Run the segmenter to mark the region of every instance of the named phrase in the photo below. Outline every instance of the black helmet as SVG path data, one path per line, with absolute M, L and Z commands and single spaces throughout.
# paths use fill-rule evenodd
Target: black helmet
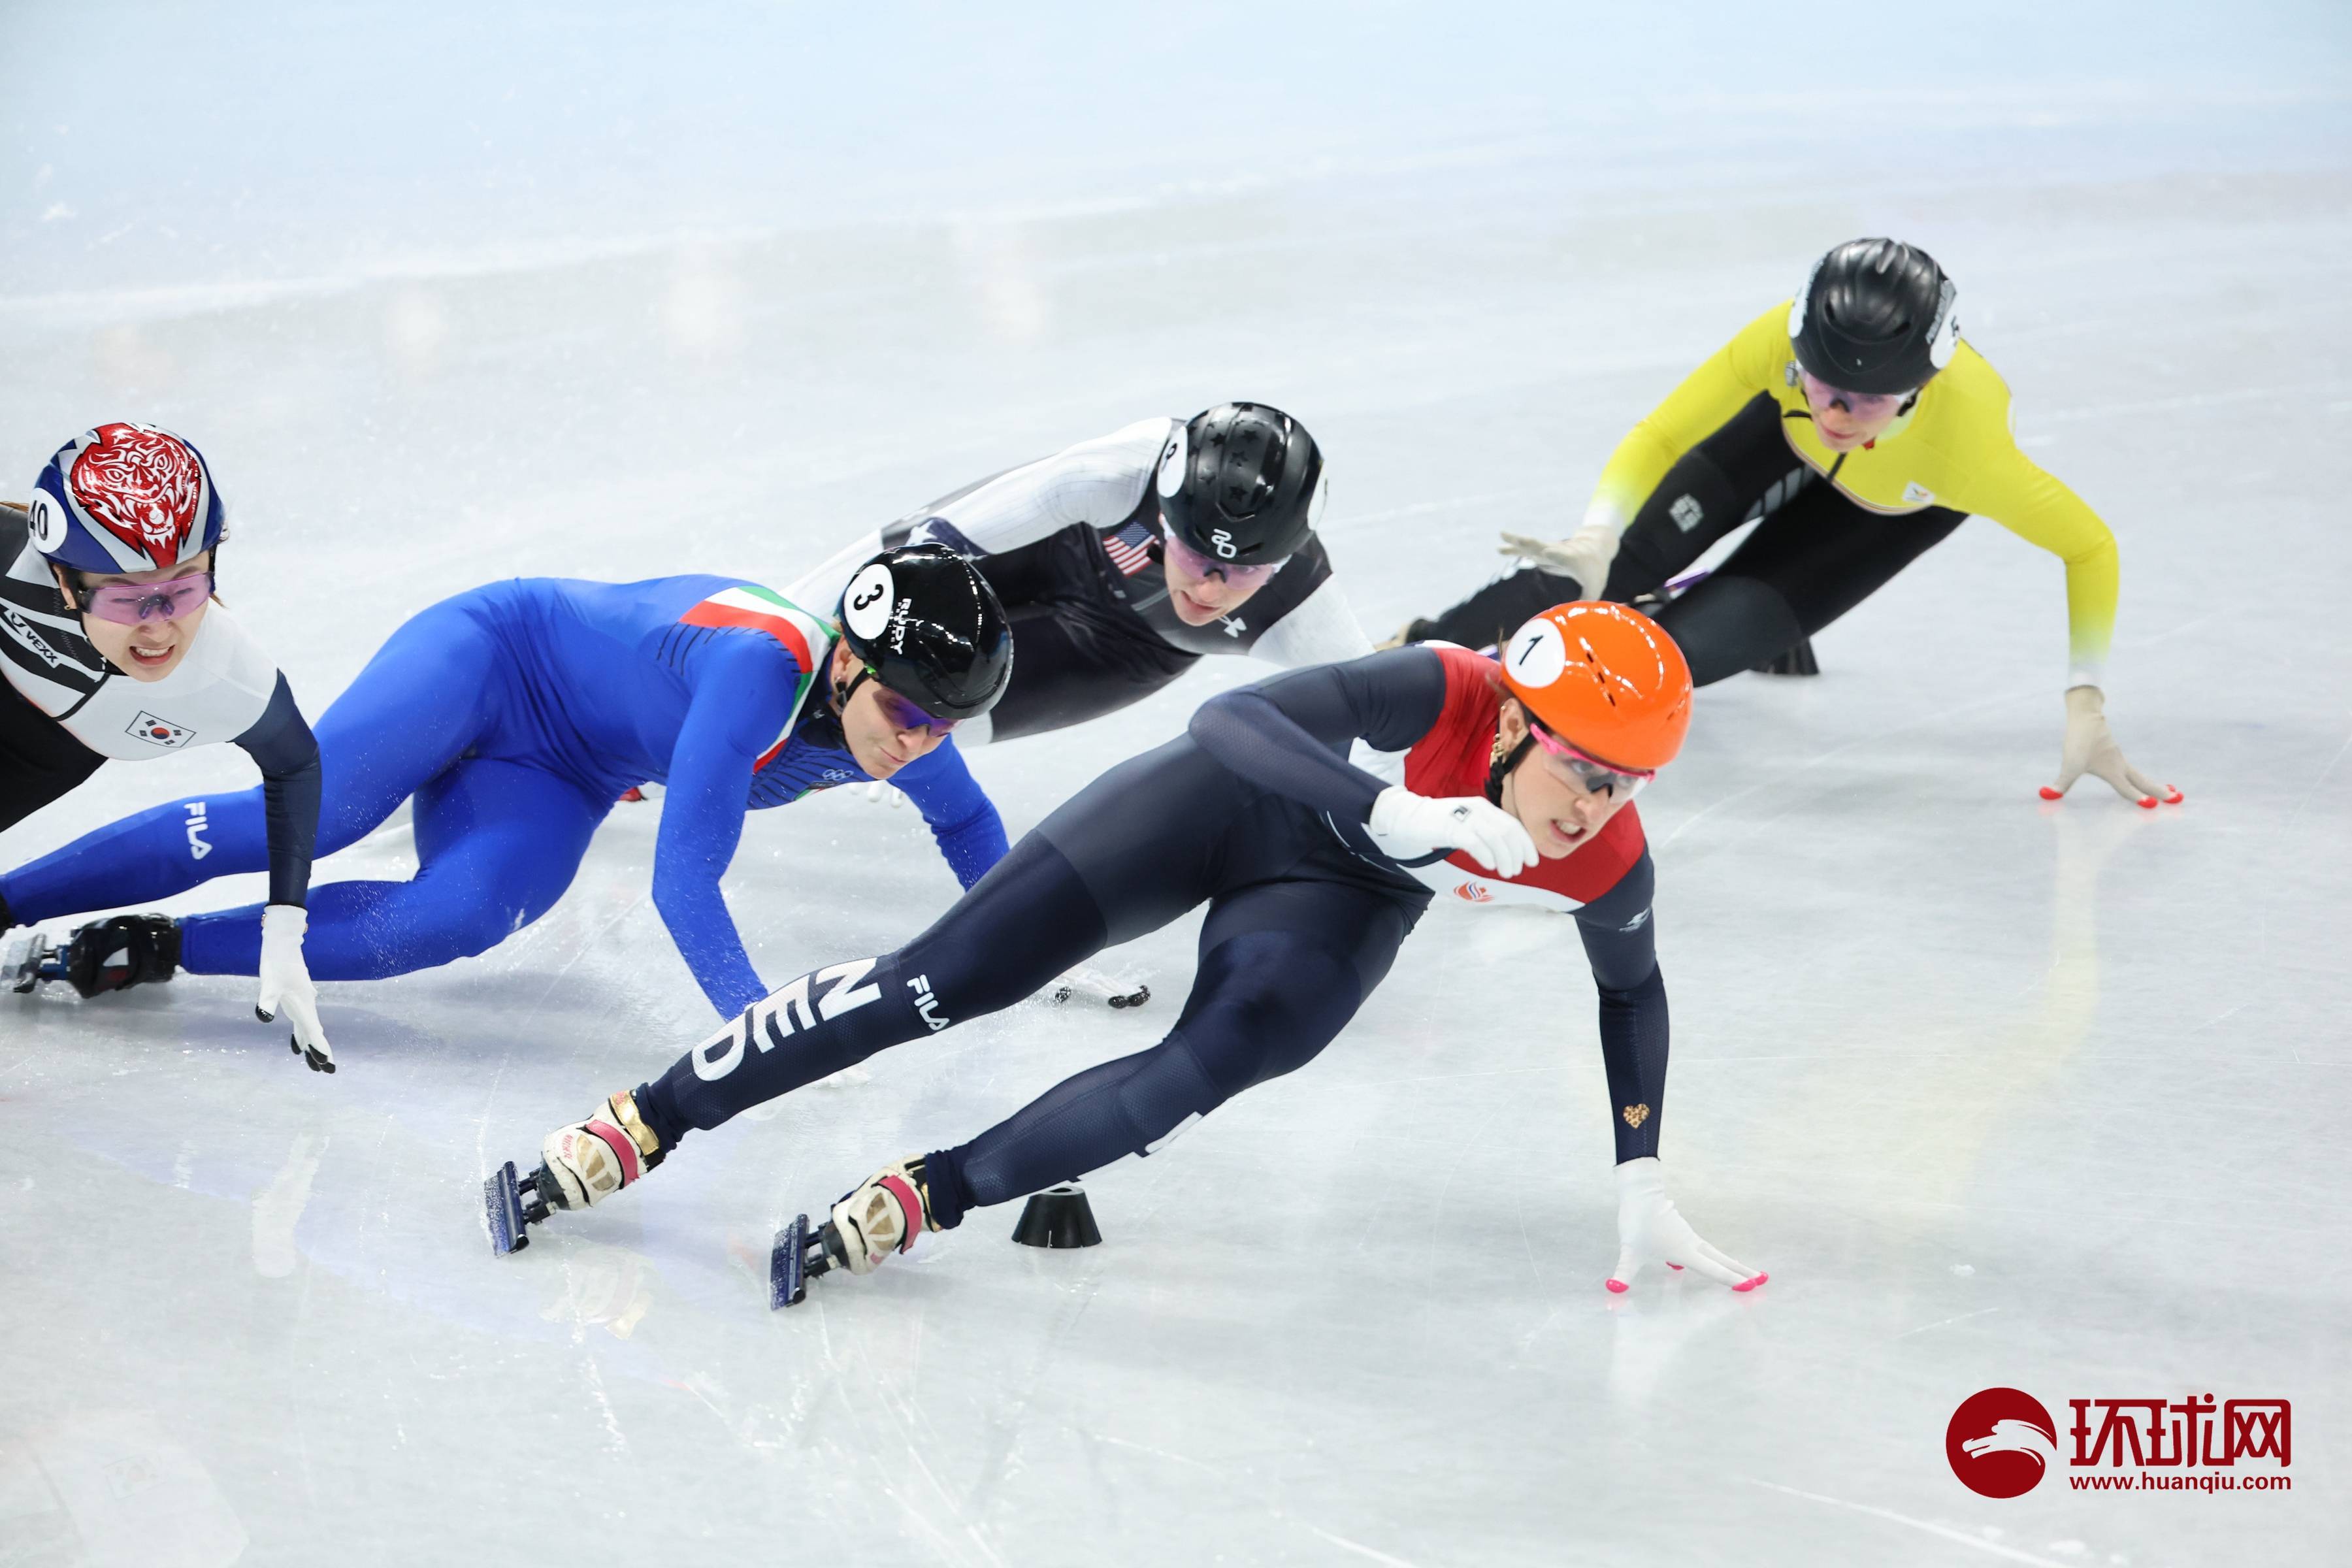
M 869 560 L 853 575 L 835 611 L 844 640 L 866 668 L 845 689 L 844 698 L 869 675 L 940 719 L 963 720 L 985 713 L 998 702 L 1009 684 L 1013 658 L 1010 621 L 995 593 L 967 560 L 941 544 L 929 543 L 887 550 Z
M 1157 483 L 1160 510 L 1170 528 L 1198 553 L 1238 565 L 1273 564 L 1288 556 L 1307 540 L 1321 510 L 1322 462 L 1318 446 L 1305 428 L 1281 411 L 1261 405 L 1236 403 L 1212 407 L 1171 434 L 1159 463 Z
M 1916 391 L 1949 362 L 1958 339 L 1955 287 L 1929 255 L 1909 245 L 1883 237 L 1850 241 L 1831 250 L 1814 266 L 1792 304 L 1788 329 L 1801 366 L 1822 382 L 1857 394 L 1885 395 Z

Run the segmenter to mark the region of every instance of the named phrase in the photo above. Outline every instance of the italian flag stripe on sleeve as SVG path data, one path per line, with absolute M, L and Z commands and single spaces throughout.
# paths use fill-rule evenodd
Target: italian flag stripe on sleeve
M 829 626 L 777 594 L 753 584 L 740 584 L 713 595 L 690 607 L 680 618 L 683 624 L 699 626 L 747 629 L 769 634 L 796 659 L 804 676 L 814 676 L 822 657 L 830 651 L 831 633 Z
M 788 744 L 793 724 L 817 677 L 823 659 L 830 653 L 833 636 L 830 622 L 813 616 L 782 596 L 755 584 L 742 584 L 693 605 L 680 618 L 682 624 L 705 627 L 751 630 L 771 636 L 798 664 L 801 675 L 790 713 L 773 743 L 755 760 L 754 770 L 763 767 Z

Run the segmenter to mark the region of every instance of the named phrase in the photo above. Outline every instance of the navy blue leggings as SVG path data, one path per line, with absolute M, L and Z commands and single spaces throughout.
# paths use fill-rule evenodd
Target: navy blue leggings
M 512 658 L 460 599 L 426 609 L 398 629 L 316 724 L 324 775 L 317 853 L 322 858 L 360 840 L 412 797 L 419 871 L 411 879 L 339 881 L 311 888 L 304 951 L 310 974 L 320 980 L 377 979 L 480 953 L 547 911 L 566 889 L 611 803 L 524 755 L 475 755 L 497 748 Z M 106 826 L 0 879 L 0 892 L 21 922 L 151 901 L 223 875 L 267 869 L 268 847 L 261 789 L 184 799 Z M 183 919 L 183 966 L 194 973 L 252 974 L 258 971 L 260 904 Z
M 930 1156 L 929 1177 L 936 1219 L 951 1226 L 966 1208 L 1001 1203 L 1151 1148 L 1246 1088 L 1303 1067 L 1337 1036 L 1386 973 L 1426 900 L 1325 872 L 1311 858 L 1328 831 L 1298 808 L 1214 799 L 1213 774 L 1181 742 L 1114 769 L 1025 837 L 933 926 L 897 952 L 822 969 L 784 986 L 636 1091 L 639 1109 L 666 1144 L 910 1038 L 1016 1003 L 1112 941 L 1125 941 L 1208 901 L 1195 982 L 1172 1030 L 1152 1048 L 1081 1072 L 968 1143 Z M 1125 851 L 1157 860 L 1157 875 L 1129 878 L 1088 852 L 1105 824 L 1119 826 Z

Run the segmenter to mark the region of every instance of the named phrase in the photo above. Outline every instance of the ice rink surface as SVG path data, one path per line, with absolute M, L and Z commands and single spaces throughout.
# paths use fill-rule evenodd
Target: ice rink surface
M 2352 27 L 2338 6 L 2022 8 L 1861 22 L 1866 38 L 1809 38 L 1792 16 L 1479 16 L 1396 6 L 1023 19 L 650 10 L 566 17 L 10 7 L 0 22 L 14 91 L 0 115 L 0 495 L 19 496 L 53 445 L 99 418 L 153 418 L 202 442 L 235 509 L 223 588 L 318 712 L 415 609 L 494 576 L 740 571 L 786 580 L 856 532 L 970 479 L 1143 416 L 1251 396 L 1299 414 L 1329 454 L 1332 556 L 1374 637 L 1483 580 L 1497 529 L 1565 532 L 1622 430 L 1834 240 L 1887 231 L 1926 245 L 1959 280 L 1964 330 L 2011 384 L 2021 442 L 2114 524 L 2125 571 L 2107 708 L 2126 752 L 2188 802 L 2143 813 L 2091 781 L 2053 806 L 2065 625 L 2058 562 L 1979 519 L 1818 639 L 1820 679 L 1740 677 L 1704 692 L 1685 756 L 1644 799 L 1676 1034 L 1663 1154 L 1685 1214 L 1771 1283 L 1744 1298 L 1685 1277 L 1610 1297 L 1614 1189 L 1589 974 L 1557 917 L 1433 912 L 1355 1025 L 1316 1063 L 1090 1183 L 1107 1245 L 1051 1255 L 1013 1247 L 1008 1206 L 785 1315 L 763 1308 L 769 1233 L 894 1156 L 963 1139 L 1074 1069 L 1155 1040 L 1189 981 L 1192 921 L 1106 956 L 1157 993 L 1140 1014 L 1024 1005 L 875 1058 L 868 1082 L 803 1091 L 692 1142 L 642 1189 L 494 1261 L 479 1221 L 479 1180 L 607 1091 L 655 1073 L 714 1025 L 646 896 L 657 806 L 617 810 L 561 906 L 478 962 L 324 994 L 341 1072 L 302 1072 L 239 981 L 194 977 L 102 1000 L 0 997 L 0 1565 L 745 1561 L 959 1564 L 2175 1564 L 2352 1562 L 2352 616 L 2344 516 L 2352 490 Z M 2065 1400 L 2201 1394 L 2293 1401 L 2291 1492 L 1972 1495 L 1942 1455 L 1955 1405 L 1991 1384 Z M 727 892 L 766 977 L 895 946 L 955 889 L 917 819 L 844 790 L 751 818 Z M 1155 699 L 1087 728 L 973 753 L 1013 832 L 1254 669 L 1213 660 Z M 10 866 L 137 806 L 252 777 L 224 746 L 115 770 L 0 837 Z M 400 819 L 319 875 L 397 875 L 411 849 Z M 190 894 L 191 910 L 257 897 L 253 878 Z

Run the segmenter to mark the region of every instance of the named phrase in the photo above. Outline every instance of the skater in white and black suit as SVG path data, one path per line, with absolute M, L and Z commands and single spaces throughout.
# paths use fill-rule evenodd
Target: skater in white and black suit
M 1015 658 L 1013 683 L 996 710 L 958 732 L 961 745 L 1060 729 L 1124 708 L 1169 684 L 1204 655 L 1251 654 L 1286 668 L 1357 658 L 1371 651 L 1315 530 L 1328 493 L 1321 450 L 1305 427 L 1277 408 L 1239 402 L 1213 407 L 1190 419 L 1153 417 L 962 488 L 852 543 L 793 590 L 832 604 L 857 565 L 882 548 L 935 541 L 972 560 L 1013 618 Z

